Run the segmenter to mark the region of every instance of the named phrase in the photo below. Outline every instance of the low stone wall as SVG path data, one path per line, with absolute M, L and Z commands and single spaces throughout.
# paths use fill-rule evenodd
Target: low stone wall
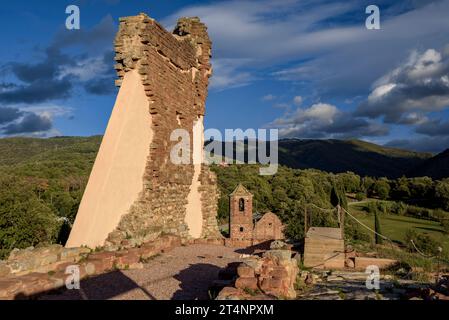
M 365 257 L 355 257 L 354 259 L 355 269 L 358 270 L 364 270 L 369 266 L 376 266 L 380 269 L 384 269 L 392 266 L 398 263 L 398 261 L 397 260 L 381 258 Z
M 199 239 L 190 240 L 188 243 L 189 244 L 200 244 L 213 245 L 224 246 L 225 244 L 225 238 L 201 238 Z
M 92 250 L 86 247 L 70 248 L 64 248 L 63 246 L 55 244 L 49 246 L 37 248 L 31 247 L 21 250 L 15 249 L 11 252 L 7 260 L 3 261 L 0 261 L 0 277 L 11 276 L 20 276 L 35 272 L 38 273 L 46 273 L 55 270 L 61 265 L 68 263 L 76 263 L 87 256 Z
M 234 287 L 225 287 L 219 294 L 217 300 L 238 300 L 242 299 L 246 300 L 276 298 L 283 298 L 292 299 L 296 298 L 296 293 L 294 286 L 299 270 L 296 259 L 292 259 L 292 250 L 274 249 L 276 250 L 270 250 L 264 253 L 262 258 L 255 256 L 249 258 L 237 268 L 238 279 L 237 277 Z
M 80 280 L 90 276 L 98 275 L 112 270 L 142 268 L 145 260 L 181 245 L 181 237 L 173 235 L 164 235 L 154 241 L 146 243 L 138 247 L 115 251 L 103 251 L 93 252 L 87 248 L 65 248 L 55 245 L 42 248 L 19 250 L 14 250 L 7 261 L 0 262 L 0 300 L 9 300 L 23 298 L 29 298 L 39 294 L 64 287 L 65 282 L 69 275 L 65 272 L 68 266 L 77 265 L 80 273 Z

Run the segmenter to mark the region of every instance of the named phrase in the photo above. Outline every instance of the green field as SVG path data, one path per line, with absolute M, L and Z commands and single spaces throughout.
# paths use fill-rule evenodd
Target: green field
M 438 222 L 410 217 L 390 214 L 382 214 L 379 216 L 380 220 L 382 234 L 389 238 L 394 242 L 404 244 L 407 230 L 412 229 L 420 233 L 428 235 L 440 244 L 443 249 L 443 252 L 447 255 L 449 252 L 449 236 L 445 235 L 442 228 Z M 363 209 L 367 202 L 363 203 L 354 203 L 349 206 L 349 212 L 362 222 L 374 230 L 374 216 L 363 210 Z M 372 236 L 373 234 L 367 230 L 363 229 Z

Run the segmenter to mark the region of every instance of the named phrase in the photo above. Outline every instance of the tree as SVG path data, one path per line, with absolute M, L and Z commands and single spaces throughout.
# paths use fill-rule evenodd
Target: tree
M 380 199 L 385 200 L 388 198 L 390 191 L 390 186 L 387 179 L 381 179 L 376 181 L 373 187 L 373 189 L 375 193 Z
M 411 194 L 409 187 L 408 179 L 404 177 L 401 177 L 394 182 L 392 191 L 391 192 L 393 198 L 401 200 L 405 199 L 409 199 Z
M 441 181 L 440 181 L 436 184 L 435 191 L 435 197 L 437 200 L 440 207 L 447 211 L 449 211 L 449 179 L 445 179 Z
M 358 192 L 356 195 L 356 200 L 358 201 L 362 201 L 366 198 L 366 194 L 362 192 Z
M 33 191 L 33 186 L 29 185 L 25 180 L 17 179 L 17 177 L 3 176 L 0 181 L 0 258 L 5 257 L 13 248 L 24 248 L 42 243 L 51 243 L 55 241 L 61 224 L 52 210 L 43 201 L 38 199 L 38 197 Z
M 347 199 L 346 195 L 342 189 L 343 188 L 339 188 L 335 183 L 333 183 L 330 196 L 330 201 L 333 207 L 334 206 L 335 207 L 339 205 L 344 208 L 347 209 Z

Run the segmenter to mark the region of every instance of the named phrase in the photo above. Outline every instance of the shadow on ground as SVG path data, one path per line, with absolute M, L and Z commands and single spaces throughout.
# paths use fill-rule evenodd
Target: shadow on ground
M 63 287 L 59 289 L 40 293 L 34 296 L 18 295 L 15 299 L 31 299 L 54 300 L 104 300 L 111 299 L 120 295 L 136 289 L 139 289 L 148 299 L 155 300 L 155 297 L 144 288 L 140 286 L 120 271 L 118 270 L 96 276 L 90 277 L 81 281 L 80 286 L 80 290 L 75 289 L 70 290 Z
M 270 249 L 270 245 L 272 241 L 273 240 L 269 240 L 269 241 L 262 242 L 262 243 L 250 246 L 246 248 L 236 249 L 235 252 L 241 254 L 254 254 L 259 251 L 265 251 Z
M 80 290 L 75 289 L 71 290 L 61 287 L 60 289 L 43 292 L 31 296 L 20 294 L 15 297 L 16 300 L 105 300 L 112 299 L 137 289 L 140 293 L 141 299 L 145 299 L 156 300 L 156 298 L 147 290 L 118 270 L 96 276 L 90 277 L 81 281 L 80 286 Z M 204 263 L 194 264 L 174 275 L 173 278 L 179 281 L 179 289 L 175 291 L 171 299 L 174 300 L 207 300 L 211 298 L 208 290 L 211 286 L 214 280 L 217 280 L 221 268 L 215 265 Z
M 206 300 L 211 298 L 207 289 L 211 286 L 214 280 L 218 279 L 218 274 L 221 268 L 215 265 L 200 263 L 191 265 L 174 276 L 176 280 L 180 281 L 180 289 L 173 294 L 172 300 Z

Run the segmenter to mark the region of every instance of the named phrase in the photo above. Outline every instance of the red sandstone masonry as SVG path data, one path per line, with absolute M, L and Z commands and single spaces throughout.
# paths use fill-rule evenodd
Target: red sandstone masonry
M 70 262 L 62 263 L 55 265 L 55 268 L 43 273 L 32 272 L 24 275 L 19 275 L 11 274 L 5 275 L 0 278 L 0 300 L 10 300 L 20 298 L 26 298 L 46 292 L 64 287 L 67 276 L 65 273 L 66 267 L 70 265 L 78 265 L 80 270 L 80 278 L 84 279 L 87 277 L 101 274 L 115 269 L 142 268 L 141 262 L 160 253 L 166 252 L 182 244 L 179 236 L 169 235 L 165 235 L 151 243 L 144 244 L 140 247 L 122 250 L 114 252 L 93 252 L 81 262 L 76 263 Z M 29 256 L 31 251 L 26 252 Z
M 238 277 L 235 282 L 235 288 L 225 287 L 218 296 L 217 300 L 240 299 L 245 299 L 249 300 L 256 299 L 263 299 L 272 296 L 279 298 L 296 298 L 296 293 L 294 286 L 299 269 L 296 260 L 291 258 L 292 253 L 291 250 L 276 250 L 278 249 L 265 252 L 262 259 L 255 256 L 249 258 L 237 268 Z
M 119 31 L 115 39 L 116 63 L 115 67 L 119 78 L 116 83 L 120 86 L 125 73 L 133 69 L 138 70 L 150 104 L 148 111 L 151 115 L 154 135 L 144 177 L 144 189 L 139 198 L 121 220 L 117 229 L 109 234 L 106 245 L 113 246 L 129 246 L 153 240 L 163 233 L 172 233 L 188 239 L 188 227 L 185 222 L 187 199 L 192 183 L 194 168 L 193 164 L 173 164 L 170 160 L 170 152 L 177 141 L 170 141 L 170 135 L 174 129 L 186 129 L 192 138 L 194 124 L 204 116 L 208 82 L 211 72 L 211 42 L 208 36 L 206 26 L 196 18 L 180 18 L 172 34 L 165 30 L 158 22 L 144 14 L 139 15 L 120 19 Z M 216 178 L 206 165 L 202 165 L 199 180 L 200 184 L 199 191 L 202 204 L 202 238 L 221 238 L 216 219 L 218 196 Z

